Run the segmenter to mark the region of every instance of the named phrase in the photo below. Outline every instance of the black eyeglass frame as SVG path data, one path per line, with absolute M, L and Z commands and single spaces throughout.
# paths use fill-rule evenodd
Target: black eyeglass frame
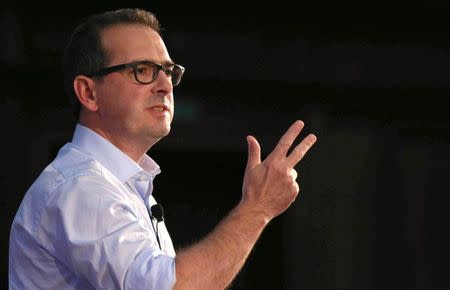
M 172 86 L 176 86 L 180 83 L 185 70 L 183 66 L 173 63 L 167 65 L 163 65 L 155 63 L 151 61 L 145 60 L 135 61 L 128 63 L 116 65 L 109 67 L 103 68 L 99 70 L 89 74 L 84 75 L 88 77 L 104 76 L 114 72 L 120 71 L 127 68 L 132 68 L 133 70 L 135 80 L 139 83 L 144 84 L 149 84 L 155 81 L 161 69 L 165 74 L 170 76 L 172 80 Z M 152 80 L 148 82 L 144 82 L 139 79 L 137 75 L 137 66 L 141 64 L 152 65 L 156 66 L 156 71 L 153 75 Z M 180 76 L 174 82 L 174 69 L 177 69 L 181 70 Z M 173 69 L 169 69 L 169 67 L 173 67 Z

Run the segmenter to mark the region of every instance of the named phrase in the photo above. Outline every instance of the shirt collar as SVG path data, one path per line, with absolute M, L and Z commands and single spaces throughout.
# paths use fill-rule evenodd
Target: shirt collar
M 160 168 L 156 162 L 146 154 L 145 154 L 139 164 L 134 161 L 118 148 L 110 142 L 92 130 L 80 124 L 77 124 L 75 130 L 74 135 L 72 140 L 72 144 L 80 149 L 84 152 L 90 155 L 98 161 L 104 166 L 122 182 L 124 182 L 136 174 L 141 173 L 150 177 L 153 177 L 160 173 Z

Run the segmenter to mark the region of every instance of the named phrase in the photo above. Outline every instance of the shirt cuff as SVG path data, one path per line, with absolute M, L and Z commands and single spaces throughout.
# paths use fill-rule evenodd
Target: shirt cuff
M 125 281 L 125 288 L 130 290 L 135 289 L 164 290 L 172 290 L 176 280 L 175 261 L 176 259 L 161 252 L 154 252 L 154 249 L 146 249 L 139 254 L 128 271 Z

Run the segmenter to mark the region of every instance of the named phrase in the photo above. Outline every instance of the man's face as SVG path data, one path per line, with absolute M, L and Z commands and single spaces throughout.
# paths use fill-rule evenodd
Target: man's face
M 174 111 L 173 87 L 170 79 L 160 70 L 155 81 L 149 84 L 139 84 L 134 77 L 133 69 L 129 68 L 122 71 L 110 73 L 95 83 L 95 93 L 97 98 L 100 129 L 113 144 L 124 146 L 147 146 L 147 149 L 169 133 Z M 142 25 L 118 25 L 105 29 L 102 33 L 102 46 L 108 54 L 109 62 L 106 67 L 142 60 L 147 60 L 160 64 L 172 62 L 163 41 L 159 35 L 150 28 Z

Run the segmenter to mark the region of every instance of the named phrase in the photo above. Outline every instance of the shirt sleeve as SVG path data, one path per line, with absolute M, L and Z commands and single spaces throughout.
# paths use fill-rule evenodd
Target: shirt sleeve
M 144 250 L 145 253 L 139 255 L 131 267 L 128 275 L 126 279 L 126 285 L 125 289 L 154 289 L 167 290 L 172 289 L 175 283 L 176 272 L 175 271 L 175 262 L 174 258 L 166 255 L 155 255 L 149 250 Z
M 102 176 L 91 176 L 87 175 L 75 178 L 61 185 L 48 196 L 47 204 L 39 220 L 37 238 L 44 247 L 61 262 L 80 278 L 87 280 L 95 289 L 155 289 L 159 290 L 172 289 L 175 282 L 175 260 L 160 250 L 153 232 L 148 228 L 142 215 L 134 203 L 130 194 L 107 180 Z

